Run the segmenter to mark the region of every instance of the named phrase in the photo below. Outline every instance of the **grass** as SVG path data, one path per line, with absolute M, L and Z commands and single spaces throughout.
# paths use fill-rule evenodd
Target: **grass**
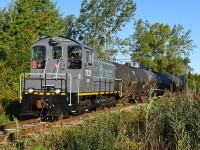
M 51 132 L 45 133 L 40 133 L 35 136 L 30 138 L 22 139 L 16 143 L 12 143 L 9 147 L 15 148 L 40 150 L 53 149 L 85 150 L 100 150 L 104 149 L 115 150 L 126 150 L 130 149 L 133 150 L 137 149 L 159 150 L 176 149 L 181 150 L 200 149 L 200 95 L 198 92 L 192 93 L 188 92 L 187 94 L 173 93 L 175 94 L 167 93 L 162 97 L 156 98 L 155 97 L 145 106 L 139 106 L 133 109 L 113 112 L 106 112 L 103 114 L 96 114 L 94 118 L 86 118 L 82 124 L 68 128 L 61 127 L 59 128 L 54 128 Z M 7 149 L 8 144 L 5 144 L 0 147 L 2 149 Z

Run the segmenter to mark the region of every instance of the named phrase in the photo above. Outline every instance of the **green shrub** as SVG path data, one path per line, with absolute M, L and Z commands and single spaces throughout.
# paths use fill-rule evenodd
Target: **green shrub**
M 9 117 L 6 116 L 3 108 L 1 104 L 0 105 L 0 125 L 5 124 L 10 122 Z

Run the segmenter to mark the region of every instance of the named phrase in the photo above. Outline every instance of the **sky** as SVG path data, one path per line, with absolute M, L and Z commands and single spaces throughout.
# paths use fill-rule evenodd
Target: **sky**
M 185 32 L 189 30 L 193 31 L 189 34 L 191 35 L 190 39 L 192 39 L 197 46 L 190 55 L 190 59 L 191 61 L 190 66 L 195 70 L 191 73 L 196 73 L 200 74 L 200 22 L 198 18 L 199 18 L 200 11 L 199 7 L 200 5 L 200 1 L 198 0 L 190 0 L 192 1 L 184 0 L 164 0 L 166 1 L 158 0 L 134 0 L 137 6 L 135 14 L 135 19 L 138 20 L 136 19 L 148 20 L 150 24 L 159 23 L 169 24 L 172 27 L 179 24 L 183 26 Z M 61 12 L 59 13 L 63 13 L 63 17 L 73 14 L 77 17 L 78 17 L 80 13 L 80 9 L 82 0 L 54 0 L 52 1 L 57 2 L 57 6 Z M 132 21 L 131 23 L 127 24 L 126 26 L 119 35 L 123 38 L 127 37 L 134 32 L 133 25 Z M 11 0 L 0 0 L 0 9 L 7 7 Z M 127 56 L 124 56 L 118 55 L 117 58 L 127 58 Z

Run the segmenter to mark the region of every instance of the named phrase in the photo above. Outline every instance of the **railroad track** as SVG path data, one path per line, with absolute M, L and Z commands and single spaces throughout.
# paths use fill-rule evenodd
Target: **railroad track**
M 0 142 L 2 142 L 6 140 L 7 141 L 11 141 L 15 139 L 15 137 L 19 135 L 19 136 L 22 135 L 23 132 L 36 126 L 40 125 L 42 123 L 40 118 L 34 118 L 36 119 L 31 119 L 19 122 L 16 122 L 0 126 Z
M 39 118 L 32 119 L 24 121 L 19 122 L 17 123 L 13 123 L 5 125 L 0 126 L 0 142 L 11 142 L 16 140 L 19 138 L 23 137 L 30 136 L 33 134 L 39 133 L 47 130 L 52 127 L 66 127 L 66 128 L 83 123 L 83 121 L 84 119 L 89 117 L 92 118 L 95 114 L 104 113 L 107 111 L 116 111 L 121 110 L 134 108 L 136 106 L 140 105 L 144 105 L 144 103 L 140 104 L 128 104 L 118 107 L 111 107 L 109 108 L 96 111 L 75 116 L 52 122 L 44 122 Z

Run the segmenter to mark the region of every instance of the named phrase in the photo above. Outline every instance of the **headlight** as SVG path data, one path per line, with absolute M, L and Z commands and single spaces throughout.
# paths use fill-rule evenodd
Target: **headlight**
M 60 94 L 61 92 L 61 90 L 60 89 L 56 89 L 55 92 L 55 94 Z
M 29 90 L 28 88 L 28 93 L 31 94 L 34 92 L 34 89 L 30 88 Z

